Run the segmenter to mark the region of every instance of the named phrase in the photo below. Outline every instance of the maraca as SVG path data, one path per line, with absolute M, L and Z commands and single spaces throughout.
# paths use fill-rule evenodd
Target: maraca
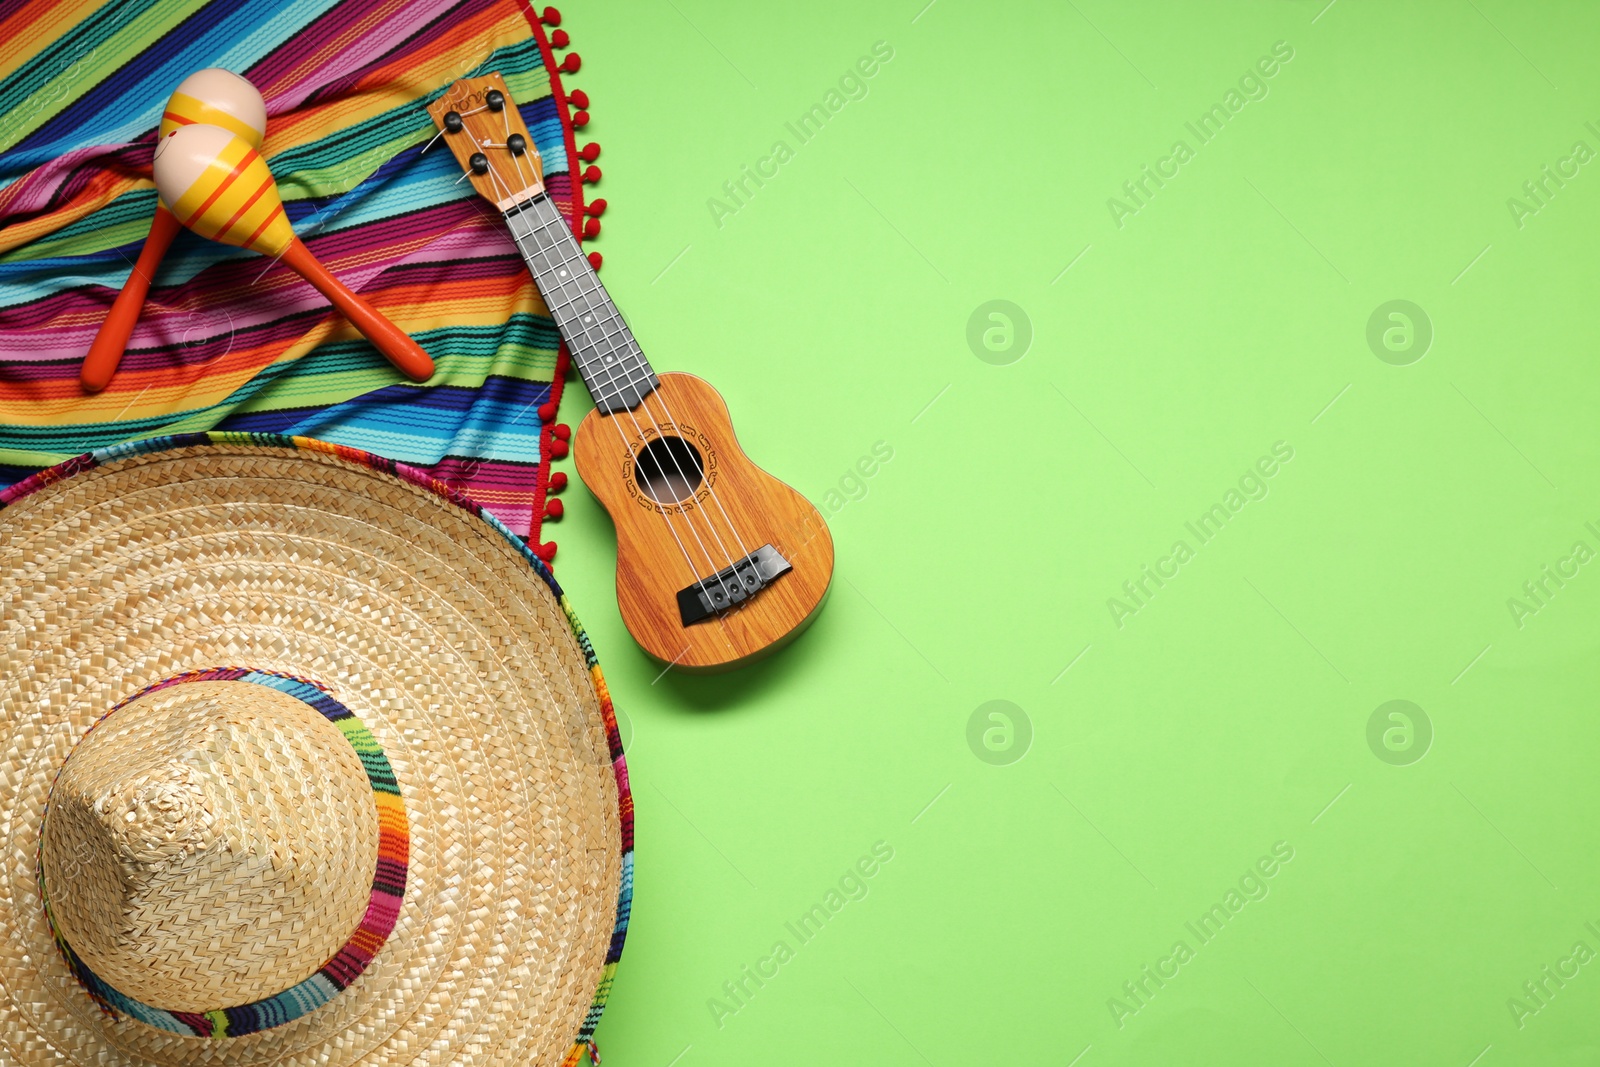
M 335 278 L 298 239 L 286 215 L 270 170 L 254 146 L 225 128 L 192 123 L 163 136 L 156 147 L 153 168 L 158 193 L 181 224 L 206 237 L 278 258 L 326 296 L 396 367 L 414 381 L 424 381 L 434 374 L 434 364 L 425 351 L 410 337 Z
M 243 77 L 219 68 L 208 68 L 190 75 L 179 85 L 168 100 L 158 132 L 158 142 L 182 126 L 201 123 L 227 129 L 255 148 L 262 142 L 266 123 L 265 105 L 257 89 Z M 90 347 L 80 370 L 80 382 L 87 392 L 97 392 L 105 388 L 118 367 L 145 300 L 153 276 L 167 250 L 182 226 L 168 209 L 158 202 L 152 225 L 139 258 Z

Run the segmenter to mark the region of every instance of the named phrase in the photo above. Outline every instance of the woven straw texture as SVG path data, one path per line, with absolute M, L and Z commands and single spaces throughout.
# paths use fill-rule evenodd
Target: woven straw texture
M 309 977 L 345 944 L 368 907 L 378 848 L 378 819 L 366 770 L 338 728 L 302 701 L 283 692 L 246 682 L 209 681 L 158 690 L 127 703 L 88 734 L 67 760 L 51 794 L 41 852 L 50 906 L 61 933 L 93 972 L 121 992 L 169 1011 L 204 1012 L 270 997 Z
M 0 494 L 0 740 L 0 1064 L 397 1064 L 573 1064 L 597 1020 L 624 932 L 631 891 L 631 803 L 614 721 L 591 650 L 546 571 L 495 521 L 384 460 L 311 442 L 209 435 L 205 444 L 171 440 L 93 455 Z M 395 929 L 368 969 L 330 1003 L 286 1025 L 224 1040 L 178 1036 L 98 1009 L 53 946 L 35 877 L 45 798 L 64 761 L 97 719 L 126 698 L 168 678 L 218 667 L 248 668 L 314 679 L 364 723 L 392 763 L 410 822 L 409 880 Z M 361 784 L 330 763 L 296 820 L 352 823 L 320 831 L 341 848 L 369 848 L 340 797 Z M 251 746 L 227 748 L 230 765 L 205 774 L 247 774 L 278 735 L 272 725 Z M 191 683 L 162 691 L 178 724 L 200 695 Z M 304 841 L 312 825 L 250 830 Z M 300 971 L 337 933 L 305 934 L 324 939 L 288 969 Z M 299 755 L 271 755 L 289 767 L 323 745 L 303 739 Z M 94 793 L 74 772 L 60 786 Z

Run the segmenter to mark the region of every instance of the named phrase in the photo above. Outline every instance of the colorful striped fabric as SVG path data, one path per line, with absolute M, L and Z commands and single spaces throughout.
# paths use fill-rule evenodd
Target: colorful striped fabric
M 249 1004 L 201 1012 L 171 1012 L 140 1002 L 106 983 L 73 951 L 51 915 L 41 856 L 36 875 L 52 936 L 70 971 L 93 999 L 105 1009 L 173 1033 L 212 1038 L 237 1037 L 285 1024 L 321 1006 L 349 986 L 367 967 L 394 929 L 405 893 L 409 858 L 409 825 L 396 776 L 382 748 L 358 718 L 315 681 L 274 672 L 237 668 L 219 668 L 190 672 L 155 683 L 123 701 L 95 723 L 85 735 L 129 703 L 155 691 L 190 682 L 235 681 L 266 686 L 301 700 L 335 725 L 360 758 L 373 788 L 379 823 L 378 855 L 369 906 L 349 941 L 315 973 L 285 991 Z
M 552 428 L 565 362 L 556 332 L 500 219 L 473 194 L 447 150 L 421 151 L 435 129 L 424 108 L 459 76 L 500 71 L 534 136 L 552 195 L 575 219 L 583 207 L 569 110 L 543 30 L 517 0 L 17 0 L 0 0 L 0 420 L 0 487 L 73 455 L 127 441 L 216 429 L 316 437 L 414 464 L 475 498 L 516 534 L 537 538 L 545 501 Z M 157 201 L 149 179 L 155 135 L 168 95 L 186 75 L 209 65 L 239 71 L 261 90 L 270 116 L 261 154 L 270 164 L 296 233 L 335 274 L 422 344 L 439 368 L 427 384 L 410 384 L 305 281 L 256 254 L 181 233 L 161 267 L 118 374 L 103 393 L 85 396 L 76 379 L 81 358 L 136 258 Z

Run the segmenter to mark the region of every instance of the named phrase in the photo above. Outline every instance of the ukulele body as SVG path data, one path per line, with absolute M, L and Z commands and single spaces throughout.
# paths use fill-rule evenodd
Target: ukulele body
M 617 594 L 623 620 L 633 636 L 651 656 L 693 673 L 730 669 L 782 646 L 801 632 L 819 610 L 832 580 L 832 538 L 820 513 L 798 492 L 755 465 L 739 447 L 722 397 L 704 380 L 685 373 L 662 373 L 659 386 L 637 408 L 608 415 L 593 410 L 580 425 L 574 441 L 574 459 L 581 478 L 613 519 L 617 537 Z M 679 594 L 700 584 L 715 588 L 714 575 L 768 544 L 792 567 L 735 606 L 685 625 Z

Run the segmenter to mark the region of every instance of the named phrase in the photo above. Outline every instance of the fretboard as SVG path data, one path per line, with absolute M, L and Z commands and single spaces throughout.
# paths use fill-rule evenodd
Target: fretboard
M 602 413 L 632 409 L 660 383 L 622 316 L 598 278 L 563 215 L 547 195 L 542 194 L 505 212 L 506 221 L 580 374 Z

